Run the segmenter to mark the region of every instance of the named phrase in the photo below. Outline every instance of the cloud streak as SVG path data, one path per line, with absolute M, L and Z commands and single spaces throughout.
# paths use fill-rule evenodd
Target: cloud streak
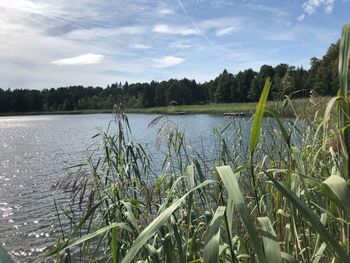
M 104 56 L 100 54 L 88 53 L 74 57 L 66 58 L 64 58 L 52 61 L 51 63 L 59 66 L 72 65 L 76 66 L 80 65 L 84 65 L 95 64 L 99 63 L 103 60 Z
M 71 39 L 84 40 L 94 39 L 103 37 L 107 38 L 122 35 L 122 36 L 129 35 L 134 35 L 141 34 L 146 32 L 146 28 L 142 26 L 125 26 L 121 27 L 107 28 L 99 27 L 95 27 L 87 29 L 78 29 L 70 31 L 66 36 L 67 37 Z
M 164 57 L 152 59 L 153 63 L 153 67 L 158 68 L 166 68 L 178 65 L 184 62 L 185 60 L 184 58 L 172 56 L 166 56 Z
M 303 21 L 305 18 L 305 14 L 301 14 L 297 19 L 299 22 Z
M 231 27 L 227 27 L 217 30 L 216 33 L 217 36 L 223 36 L 229 34 L 233 31 L 234 31 L 235 28 L 232 26 Z
M 158 14 L 165 15 L 170 15 L 175 13 L 173 9 L 162 7 L 160 8 L 159 8 L 158 12 L 160 13 Z
M 201 33 L 198 29 L 190 27 L 177 26 L 171 25 L 161 24 L 157 24 L 152 28 L 152 32 L 163 34 L 175 34 L 185 36 L 193 35 L 197 35 Z

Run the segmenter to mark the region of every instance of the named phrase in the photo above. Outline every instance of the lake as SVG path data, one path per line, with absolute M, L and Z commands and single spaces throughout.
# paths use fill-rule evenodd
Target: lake
M 63 204 L 70 198 L 60 190 L 52 190 L 52 186 L 61 178 L 69 172 L 69 167 L 80 163 L 88 153 L 87 149 L 92 143 L 91 137 L 100 131 L 106 129 L 111 121 L 112 132 L 117 130 L 114 121 L 114 114 L 92 114 L 90 115 L 55 115 L 33 116 L 0 117 L 0 242 L 15 259 L 21 262 L 31 262 L 39 257 L 46 249 L 54 244 L 56 240 L 57 221 L 55 210 L 54 199 L 59 204 Z M 174 122 L 183 127 L 188 138 L 187 142 L 193 145 L 203 144 L 205 148 L 215 150 L 215 142 L 213 134 L 213 127 L 219 125 L 224 126 L 228 121 L 221 116 L 209 115 L 182 115 L 168 117 Z M 128 114 L 129 122 L 131 127 L 133 140 L 147 146 L 155 159 L 160 158 L 156 144 L 157 128 L 147 128 L 148 123 L 159 115 L 143 114 Z M 244 119 L 236 118 L 237 122 Z

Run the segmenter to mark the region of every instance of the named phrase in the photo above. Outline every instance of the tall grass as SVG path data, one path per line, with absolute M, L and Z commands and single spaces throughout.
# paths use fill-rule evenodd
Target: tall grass
M 202 153 L 208 149 L 195 149 L 191 151 L 187 146 L 185 134 L 167 119 L 158 118 L 151 124 L 160 127 L 159 133 L 165 140 L 167 150 L 162 168 L 156 169 L 149 154 L 141 145 L 133 143 L 128 136 L 130 132 L 127 119 L 123 113 L 117 121 L 118 134 L 107 132 L 99 134 L 101 144 L 81 168 L 80 172 L 63 180 L 61 186 L 72 190 L 72 203 L 82 208 L 59 216 L 68 218 L 71 227 L 64 226 L 56 245 L 46 256 L 55 258 L 57 262 L 158 262 L 316 262 L 350 262 L 350 188 L 348 181 L 350 170 L 349 160 L 350 142 L 350 113 L 347 84 L 350 53 L 350 25 L 346 25 L 343 30 L 340 49 L 339 70 L 340 91 L 338 96 L 331 99 L 322 117 L 317 113 L 313 119 L 300 120 L 299 115 L 292 119 L 279 119 L 279 112 L 264 109 L 271 82 L 267 80 L 251 126 L 250 141 L 246 142 L 245 130 L 235 122 L 216 132 L 220 150 L 209 163 Z M 294 112 L 292 102 L 287 97 L 285 106 Z M 331 118 L 335 105 L 338 119 Z M 234 143 L 227 138 L 227 134 L 233 134 Z

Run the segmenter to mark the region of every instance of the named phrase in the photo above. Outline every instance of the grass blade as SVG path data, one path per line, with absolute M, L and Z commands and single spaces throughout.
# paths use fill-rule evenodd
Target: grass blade
M 340 84 L 339 94 L 341 97 L 348 98 L 348 73 L 350 54 L 350 24 L 346 24 L 343 28 L 339 52 L 339 65 L 338 71 L 339 79 L 339 86 Z M 350 121 L 349 117 L 350 115 L 350 110 L 349 101 L 347 100 L 344 102 L 339 103 L 339 113 L 340 121 L 339 125 L 341 130 L 344 129 L 342 132 L 342 139 L 344 140 L 345 148 L 345 152 L 343 155 L 344 161 L 343 163 L 344 167 L 343 171 L 345 179 L 348 179 L 350 175 L 350 160 L 349 156 L 350 152 L 350 131 L 349 127 Z
M 313 258 L 312 259 L 312 263 L 318 263 L 322 257 L 323 254 L 327 246 L 326 243 L 322 243 L 320 247 L 317 251 Z
M 111 231 L 112 240 L 111 243 L 110 248 L 111 246 L 112 263 L 117 263 L 118 254 L 117 251 L 117 233 L 116 228 L 112 228 Z
M 113 223 L 110 225 L 102 228 L 81 238 L 77 240 L 72 242 L 73 243 L 68 244 L 68 246 L 62 249 L 61 252 L 62 252 L 65 250 L 83 243 L 95 237 L 104 233 L 105 232 L 115 228 L 119 228 L 132 232 L 131 228 L 125 223 L 121 222 L 115 222 L 117 223 Z
M 256 228 L 253 222 L 248 209 L 245 203 L 244 198 L 240 190 L 237 180 L 237 174 L 234 174 L 230 166 L 221 166 L 219 167 L 215 167 L 226 188 L 230 197 L 231 197 L 249 234 L 253 244 L 256 253 L 260 263 L 265 262 L 264 254 L 262 248 L 261 240 L 258 235 Z
M 222 218 L 224 215 L 225 211 L 225 207 L 223 206 L 219 206 L 216 210 L 205 235 L 205 245 L 203 253 L 204 257 L 204 263 L 214 263 L 219 262 L 219 256 L 220 234 L 220 230 Z
M 339 64 L 338 70 L 339 74 L 340 94 L 340 96 L 347 97 L 348 85 L 348 70 L 349 66 L 350 50 L 350 24 L 346 24 L 343 28 L 342 33 L 339 52 Z
M 274 112 L 269 110 L 265 110 L 265 112 L 272 116 L 275 120 L 276 120 L 281 132 L 282 136 L 284 140 L 288 146 L 290 145 L 290 141 L 291 137 L 287 130 L 284 126 L 280 118 Z
M 263 90 L 258 103 L 257 106 L 251 131 L 250 141 L 249 150 L 252 155 L 258 143 L 260 137 L 263 121 L 263 117 L 267 99 L 272 82 L 271 82 L 270 78 L 268 78 L 265 83 Z
M 343 98 L 338 96 L 331 98 L 331 99 L 327 104 L 323 119 L 323 142 L 322 147 L 325 151 L 328 135 L 328 125 L 331 115 L 332 110 L 338 100 L 343 100 Z
M 270 219 L 267 217 L 258 217 L 258 219 L 261 229 L 262 241 L 263 241 L 265 256 L 269 261 L 271 263 L 280 263 L 282 262 L 280 246 L 279 246 L 276 234 L 272 226 Z
M 321 183 L 320 188 L 324 195 L 332 201 L 339 207 L 342 207 L 349 218 L 350 218 L 350 186 L 346 183 L 345 179 L 338 175 L 331 175 L 331 176 Z
M 326 242 L 328 246 L 332 248 L 331 250 L 335 256 L 340 258 L 342 262 L 350 262 L 350 258 L 345 251 L 341 246 L 327 230 L 320 220 L 306 204 L 293 193 L 288 189 L 280 183 L 268 173 L 265 173 L 268 177 L 273 183 L 276 189 L 293 205 L 310 224 L 320 236 L 324 242 Z
M 180 198 L 173 203 L 153 220 L 140 234 L 133 243 L 133 244 L 130 248 L 125 256 L 122 261 L 122 263 L 127 263 L 132 261 L 138 252 L 155 233 L 168 219 L 171 215 L 185 200 L 188 195 L 196 190 L 216 182 L 212 180 L 207 180 L 192 189 Z

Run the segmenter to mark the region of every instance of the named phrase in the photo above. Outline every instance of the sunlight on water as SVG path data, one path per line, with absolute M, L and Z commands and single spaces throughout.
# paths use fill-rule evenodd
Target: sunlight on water
M 115 117 L 111 114 L 98 114 L 94 115 L 67 115 L 0 117 L 0 241 L 10 254 L 18 261 L 30 262 L 36 259 L 55 242 L 58 227 L 55 212 L 54 200 L 61 204 L 68 200 L 66 194 L 52 188 L 59 178 L 67 174 L 69 166 L 75 165 L 81 162 L 87 154 L 87 148 L 92 144 L 91 137 L 100 131 L 106 129 L 108 125 Z M 214 125 L 223 121 L 223 117 L 204 115 L 192 115 L 187 116 L 173 116 L 172 119 L 188 131 L 189 138 L 188 142 L 192 144 L 198 144 L 201 139 L 205 143 L 212 142 L 212 129 Z M 158 115 L 129 114 L 129 120 L 132 131 L 131 137 L 136 141 L 148 146 L 149 151 L 157 156 L 156 137 L 157 129 L 147 129 L 148 123 Z M 112 123 L 111 132 L 116 132 L 116 127 Z

